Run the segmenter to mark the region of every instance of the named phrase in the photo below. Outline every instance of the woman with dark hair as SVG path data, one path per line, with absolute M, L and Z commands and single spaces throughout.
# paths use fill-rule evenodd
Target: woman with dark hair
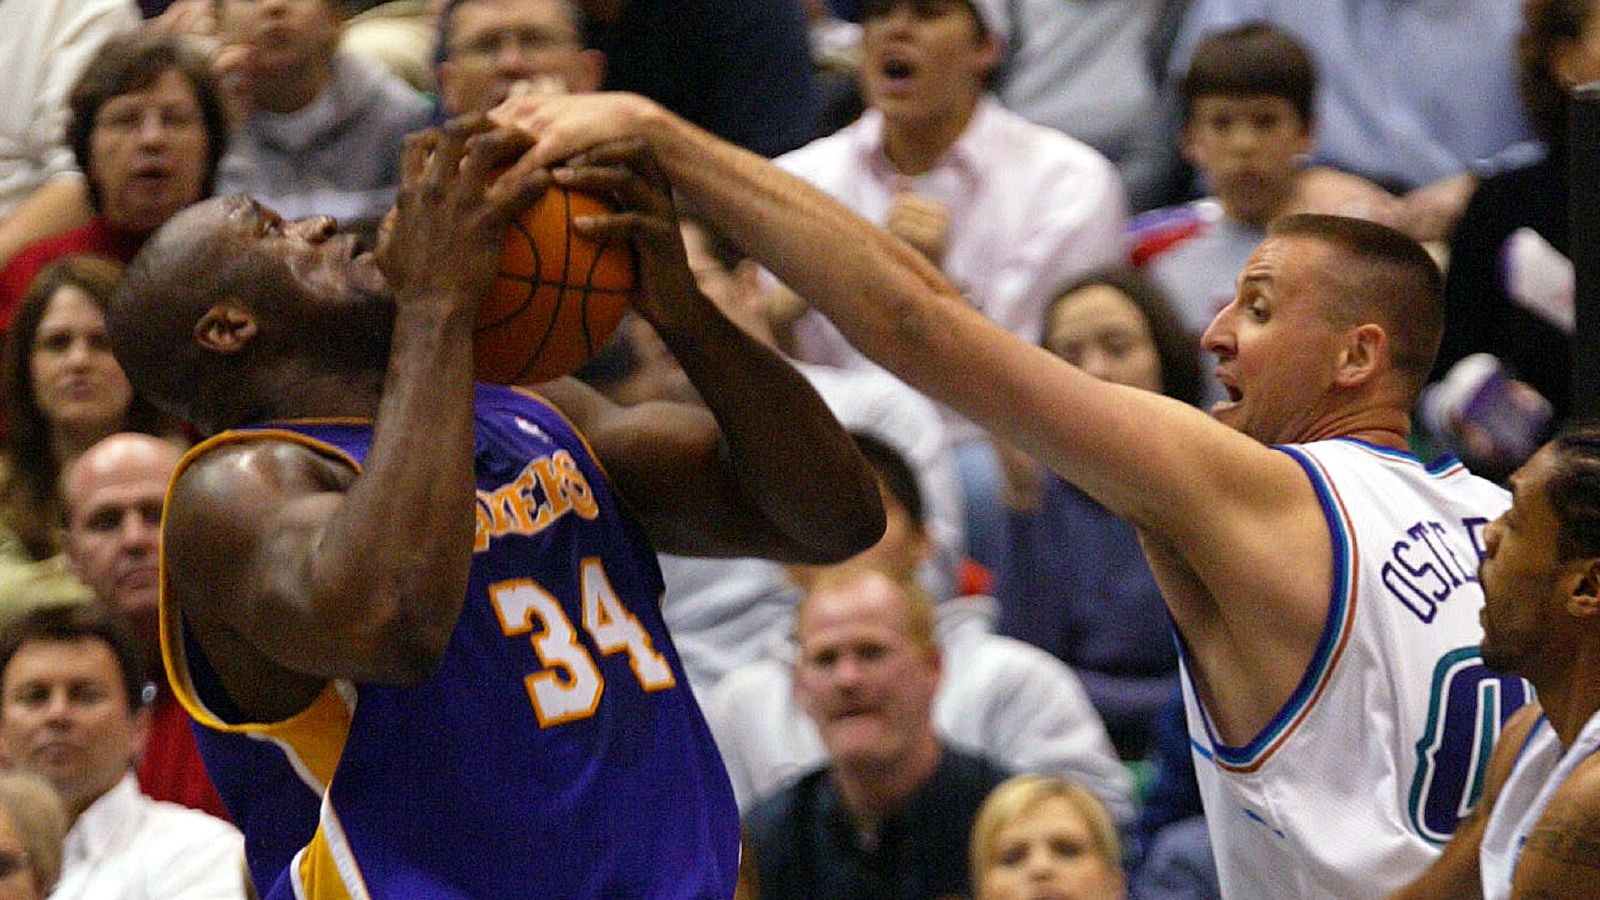
M 176 213 L 211 194 L 218 164 L 227 145 L 227 119 L 205 54 L 174 37 L 143 31 L 110 38 L 98 51 L 70 93 L 67 138 L 86 181 L 94 218 L 85 226 L 34 242 L 20 251 L 0 272 L 0 332 L 8 329 L 19 300 L 40 270 L 50 262 L 68 254 L 90 254 L 127 263 L 149 236 Z
M 59 260 L 44 269 L 25 293 L 0 358 L 0 389 L 4 398 L 6 432 L 0 440 L 0 616 L 14 612 L 18 603 L 63 599 L 87 599 L 89 591 L 70 575 L 60 552 L 58 532 L 64 519 L 57 481 L 67 464 L 86 448 L 114 432 L 130 430 L 164 434 L 174 432 L 170 422 L 134 393 L 111 352 L 105 326 L 105 309 L 121 274 L 121 265 L 95 257 L 79 256 Z
M 1079 676 L 1123 759 L 1142 759 L 1150 745 L 1153 723 L 1176 684 L 1177 661 L 1165 605 L 1147 565 L 1134 530 L 1075 487 L 1013 450 L 1003 452 L 1008 513 L 994 592 L 1000 607 L 999 632 L 1037 645 L 1067 662 Z M 1097 271 L 1065 287 L 1046 308 L 1041 346 L 1100 379 L 1165 394 L 1192 406 L 1199 403 L 1203 389 L 1195 339 L 1185 331 L 1161 291 L 1145 275 L 1125 266 Z

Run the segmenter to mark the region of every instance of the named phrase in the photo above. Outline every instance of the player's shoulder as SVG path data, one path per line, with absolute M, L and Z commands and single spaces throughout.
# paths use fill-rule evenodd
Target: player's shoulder
M 230 433 L 201 443 L 186 453 L 175 477 L 172 498 L 179 504 L 191 501 L 220 500 L 239 494 L 251 494 L 262 488 L 292 489 L 298 487 L 321 490 L 344 490 L 355 473 L 349 462 L 331 456 L 316 444 L 284 435 L 263 434 L 251 435 Z

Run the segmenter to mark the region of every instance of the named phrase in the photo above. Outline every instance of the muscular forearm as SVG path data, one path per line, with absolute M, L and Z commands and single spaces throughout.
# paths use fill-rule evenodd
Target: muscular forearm
M 449 309 L 401 304 L 389 366 L 363 471 L 326 527 L 318 548 L 315 570 L 324 608 L 358 646 L 348 647 L 350 657 L 368 660 L 367 678 L 405 682 L 429 675 L 447 644 L 464 598 L 473 541 L 474 507 L 471 317 L 458 306 Z
M 830 562 L 852 555 L 875 543 L 885 527 L 875 478 L 859 457 L 850 438 L 806 380 L 775 353 L 729 322 L 697 291 L 671 316 L 657 316 L 653 323 L 718 422 L 724 439 L 724 455 L 740 498 L 772 532 L 773 546 L 754 549 L 762 555 L 794 562 Z

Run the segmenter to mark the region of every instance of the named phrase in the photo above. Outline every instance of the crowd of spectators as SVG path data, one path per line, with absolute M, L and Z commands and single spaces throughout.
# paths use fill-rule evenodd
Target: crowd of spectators
M 201 765 L 184 713 L 159 675 L 155 561 L 162 492 L 193 432 L 135 397 L 109 349 L 104 310 L 124 265 L 165 221 L 213 193 L 247 192 L 290 218 L 327 215 L 373 230 L 394 200 L 403 136 L 445 116 L 488 110 L 518 91 L 634 90 L 814 183 L 928 257 L 983 315 L 1098 377 L 1201 405 L 1225 397 L 1198 342 L 1272 218 L 1306 210 L 1370 216 L 1426 241 L 1445 267 L 1448 321 L 1434 380 L 1471 354 L 1486 353 L 1553 406 L 1552 427 L 1569 417 L 1574 284 L 1567 225 L 1568 87 L 1600 77 L 1599 3 L 1480 2 L 1428 6 L 1364 0 L 1114 0 L 1089 4 L 1034 0 L 36 0 L 0 4 L 0 88 L 19 101 L 0 111 L 0 379 L 0 747 L 19 774 L 0 774 L 0 897 L 87 896 L 104 871 L 135 873 L 167 897 L 225 873 L 228 892 L 246 889 L 237 836 Z M 732 774 L 762 895 L 1017 897 L 1021 881 L 1061 879 L 1086 896 L 1210 896 L 1215 890 L 1178 706 L 1179 652 L 1136 532 L 1070 484 L 869 364 L 798 297 L 689 212 L 683 236 L 699 287 L 739 327 L 786 354 L 855 436 L 878 474 L 891 526 L 879 546 L 835 570 L 785 569 L 769 561 L 664 558 L 664 614 Z M 583 376 L 621 404 L 696 398 L 650 326 L 631 318 Z M 115 746 L 86 774 L 27 764 L 32 715 Z M 194 844 L 134 836 L 109 864 L 81 831 L 148 806 Z M 1425 439 L 1499 475 L 1519 462 L 1483 452 L 1471 421 L 1451 417 Z M 97 709 L 47 708 L 72 665 L 109 686 Z M 207 864 L 152 872 L 181 845 Z M 273 860 L 303 836 L 287 827 Z

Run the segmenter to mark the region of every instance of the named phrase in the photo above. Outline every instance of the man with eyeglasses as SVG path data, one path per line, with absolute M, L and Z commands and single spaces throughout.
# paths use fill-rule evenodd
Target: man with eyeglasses
M 243 838 L 230 824 L 195 810 L 151 799 L 140 792 L 132 768 L 149 725 L 148 696 L 150 692 L 131 642 L 110 615 L 95 605 L 69 604 L 34 608 L 0 631 L 0 753 L 11 766 L 45 777 L 62 797 L 71 823 L 64 845 L 61 879 L 50 896 L 56 900 L 171 900 L 244 897 Z
M 584 93 L 599 90 L 604 74 L 605 58 L 600 52 L 584 48 L 576 12 L 566 0 L 450 0 L 440 21 L 441 60 L 437 71 L 442 109 L 449 115 L 488 111 L 515 92 Z
M 207 59 L 175 38 L 140 31 L 111 38 L 102 46 L 72 90 L 67 137 L 79 169 L 85 174 L 94 217 L 87 225 L 27 245 L 0 272 L 0 332 L 8 328 L 14 308 L 37 273 L 56 258 L 83 253 L 127 263 L 148 236 L 174 214 L 211 193 L 217 166 L 227 144 L 227 126 Z

